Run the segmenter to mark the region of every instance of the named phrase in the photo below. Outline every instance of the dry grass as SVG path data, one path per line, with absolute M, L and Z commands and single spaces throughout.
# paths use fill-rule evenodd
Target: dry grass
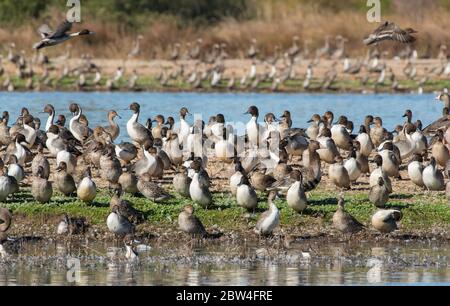
M 268 0 L 258 7 L 255 18 L 244 21 L 229 19 L 210 26 L 186 25 L 174 16 L 161 16 L 150 19 L 144 22 L 139 33 L 120 23 L 103 21 L 95 21 L 86 17 L 83 26 L 93 30 L 98 34 L 93 38 L 85 39 L 74 42 L 73 56 L 91 52 L 94 57 L 107 58 L 125 58 L 132 47 L 135 35 L 142 34 L 145 38 L 141 58 L 167 58 L 171 45 L 176 42 L 186 43 L 195 41 L 199 37 L 204 38 L 204 46 L 208 47 L 217 42 L 227 42 L 230 57 L 242 57 L 252 37 L 257 38 L 262 54 L 271 54 L 276 45 L 286 48 L 290 47 L 292 37 L 297 34 L 303 42 L 310 41 L 310 51 L 322 46 L 327 35 L 331 37 L 342 35 L 349 39 L 348 52 L 352 55 L 363 55 L 367 50 L 360 40 L 377 26 L 366 21 L 366 11 L 358 9 L 340 10 L 324 10 L 322 6 L 295 1 L 281 1 Z M 420 0 L 414 0 L 415 5 L 402 6 L 405 0 L 395 0 L 393 4 L 396 11 L 407 13 L 395 13 L 383 14 L 383 20 L 392 20 L 403 26 L 419 29 L 419 40 L 416 47 L 421 55 L 428 50 L 432 50 L 436 54 L 440 43 L 446 43 L 450 38 L 450 12 L 435 5 L 422 4 Z M 34 29 L 42 20 L 34 20 L 13 31 L 9 29 L 0 29 L 0 44 L 5 50 L 8 43 L 15 42 L 19 49 L 30 50 L 31 44 L 39 38 Z M 61 53 L 64 48 L 58 47 L 49 51 L 51 55 Z M 393 52 L 395 47 L 388 43 L 387 48 Z M 55 25 L 57 18 L 50 18 L 49 22 Z M 417 9 L 422 6 L 431 7 L 427 10 Z

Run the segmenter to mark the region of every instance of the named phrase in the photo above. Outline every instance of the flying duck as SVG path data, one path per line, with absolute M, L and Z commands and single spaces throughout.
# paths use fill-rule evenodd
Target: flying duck
M 96 34 L 89 30 L 85 29 L 81 31 L 73 33 L 68 33 L 72 28 L 73 23 L 66 20 L 59 25 L 56 31 L 52 31 L 50 27 L 46 24 L 41 25 L 38 30 L 38 31 L 42 37 L 42 40 L 34 45 L 33 48 L 38 50 L 44 48 L 57 45 L 75 37 Z
M 387 40 L 395 41 L 403 43 L 412 43 L 416 41 L 416 38 L 412 35 L 418 32 L 411 28 L 402 29 L 392 22 L 386 21 L 380 26 L 372 33 L 368 37 L 363 40 L 366 45 L 378 44 L 380 42 Z

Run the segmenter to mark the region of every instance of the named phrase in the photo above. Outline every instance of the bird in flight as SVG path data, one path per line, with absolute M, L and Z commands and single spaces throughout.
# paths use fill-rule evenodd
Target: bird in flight
M 85 29 L 79 32 L 72 33 L 68 33 L 72 28 L 72 23 L 66 20 L 59 25 L 55 32 L 46 24 L 44 24 L 37 29 L 42 38 L 42 40 L 37 43 L 32 47 L 35 49 L 40 49 L 60 44 L 68 40 L 78 36 L 91 35 L 96 33 L 89 30 Z
M 419 33 L 411 28 L 402 29 L 395 24 L 396 23 L 386 21 L 380 26 L 372 33 L 368 37 L 363 40 L 366 45 L 378 44 L 380 42 L 387 40 L 395 41 L 403 43 L 412 43 L 416 41 L 416 38 L 412 34 Z

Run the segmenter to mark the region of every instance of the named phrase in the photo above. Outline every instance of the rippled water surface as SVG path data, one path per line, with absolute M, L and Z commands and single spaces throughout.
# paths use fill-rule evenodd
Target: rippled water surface
M 50 103 L 54 105 L 58 114 L 63 114 L 70 118 L 68 104 L 73 101 L 81 105 L 90 122 L 90 126 L 105 125 L 107 111 L 114 108 L 123 118 L 118 120 L 123 132 L 131 112 L 125 110 L 131 102 L 140 102 L 142 112 L 140 121 L 145 123 L 146 119 L 160 114 L 177 117 L 177 113 L 181 107 L 186 106 L 192 114 L 201 115 L 206 122 L 211 114 L 224 113 L 227 122 L 240 122 L 245 124 L 248 120 L 248 116 L 243 114 L 251 104 L 258 106 L 262 116 L 268 112 L 272 112 L 279 116 L 286 108 L 292 112 L 294 125 L 298 127 L 305 127 L 312 114 L 317 113 L 322 114 L 327 110 L 333 111 L 336 116 L 347 115 L 355 124 L 355 130 L 361 124 L 365 116 L 369 114 L 382 117 L 386 128 L 391 129 L 404 121 L 403 115 L 406 109 L 412 109 L 414 116 L 413 120 L 421 119 L 425 126 L 441 116 L 442 104 L 435 101 L 433 95 L 392 95 L 388 94 L 374 95 L 359 95 L 351 94 L 347 95 L 303 94 L 213 94 L 191 93 L 86 93 L 72 92 L 65 93 L 52 92 L 48 93 L 0 93 L 0 108 L 9 110 L 13 118 L 17 117 L 22 106 L 28 107 L 33 114 L 43 110 L 45 104 Z M 47 118 L 45 114 L 39 114 L 44 125 Z M 121 139 L 126 140 L 127 136 L 122 132 Z M 238 129 L 242 132 L 242 124 Z M 187 119 L 192 121 L 193 117 Z

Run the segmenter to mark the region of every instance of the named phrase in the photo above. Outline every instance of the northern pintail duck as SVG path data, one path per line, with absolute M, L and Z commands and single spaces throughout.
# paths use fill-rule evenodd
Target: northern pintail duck
M 356 138 L 355 140 L 359 142 L 360 146 L 360 153 L 368 158 L 372 152 L 374 148 L 371 138 L 367 129 L 365 125 L 361 125 L 359 133 Z
M 74 117 L 70 120 L 69 125 L 69 129 L 72 134 L 80 143 L 84 143 L 85 140 L 91 135 L 92 131 L 91 132 L 87 125 L 86 119 L 83 114 L 83 112 L 81 106 L 75 103 L 72 103 L 69 108 Z
M 24 143 L 27 144 L 27 142 L 24 135 L 20 134 L 17 134 L 15 138 L 15 142 L 11 144 L 10 145 L 7 149 L 7 154 L 14 155 L 17 159 L 17 163 L 22 166 L 24 166 L 27 158 L 27 152 L 24 146 L 23 145 Z
M 352 234 L 360 231 L 365 227 L 362 224 L 347 212 L 345 210 L 345 203 L 344 196 L 341 194 L 338 201 L 338 206 L 336 211 L 333 216 L 332 221 L 334 228 L 342 233 L 346 234 L 348 233 Z
M 151 131 L 138 122 L 139 117 L 140 113 L 140 105 L 137 103 L 132 103 L 129 108 L 129 109 L 133 111 L 133 114 L 127 124 L 127 132 L 131 139 L 140 146 L 147 146 L 148 142 L 153 140 Z
M 291 173 L 291 178 L 295 181 L 289 188 L 287 192 L 286 198 L 288 206 L 294 210 L 299 213 L 303 212 L 306 208 L 308 203 L 307 202 L 307 198 L 305 192 L 303 181 L 303 175 L 300 171 L 296 170 Z
M 0 258 L 8 256 L 8 252 L 6 251 L 4 247 L 4 243 L 8 241 L 7 231 L 8 231 L 11 226 L 12 222 L 12 215 L 10 211 L 8 209 L 4 208 L 0 208 Z
M 346 128 L 346 126 L 348 121 L 347 117 L 343 116 L 341 116 L 336 124 L 331 127 L 332 138 L 337 146 L 341 149 L 348 151 L 352 150 L 352 139 L 349 134 Z
M 370 129 L 370 137 L 375 147 L 377 147 L 384 141 L 386 133 L 387 132 L 385 128 L 384 129 L 382 125 L 383 123 L 381 117 L 377 117 L 373 119 L 373 123 L 370 123 L 375 125 L 374 127 Z
M 222 140 L 216 142 L 215 145 L 215 155 L 218 160 L 225 162 L 232 162 L 235 155 L 234 136 L 233 132 L 231 130 L 229 137 L 228 134 L 227 128 L 224 127 L 223 130 L 222 134 L 223 136 Z
M 328 173 L 331 182 L 339 188 L 344 189 L 350 189 L 350 183 L 351 183 L 348 171 L 347 170 L 344 166 L 342 157 L 338 156 L 337 156 L 334 163 L 330 165 Z
M 42 25 L 37 29 L 43 39 L 32 47 L 38 50 L 44 48 L 57 45 L 65 42 L 76 37 L 83 36 L 91 35 L 96 34 L 89 30 L 85 29 L 81 31 L 73 33 L 68 33 L 72 28 L 73 23 L 66 20 L 60 24 L 54 32 L 46 23 Z
M 12 141 L 12 138 L 10 134 L 10 129 L 8 126 L 9 117 L 9 113 L 6 111 L 4 111 L 0 120 L 0 145 L 4 146 L 8 146 Z
M 402 215 L 401 211 L 392 209 L 390 210 L 378 210 L 372 217 L 372 226 L 377 230 L 382 233 L 389 233 L 394 231 L 398 229 L 398 222 L 402 219 Z
M 251 175 L 251 180 L 253 187 L 257 190 L 261 192 L 264 192 L 273 187 L 276 182 L 275 178 L 271 175 L 267 175 L 268 169 L 263 165 L 259 165 L 253 172 Z
M 357 159 L 357 149 L 354 147 L 351 152 L 349 158 L 345 161 L 344 166 L 346 168 L 351 182 L 356 182 L 359 177 L 360 177 L 362 173 L 362 169 L 361 165 Z
M 50 104 L 47 104 L 44 108 L 43 113 L 47 113 L 49 116 L 46 122 L 45 129 L 46 132 L 48 132 L 51 126 L 54 125 L 55 115 L 56 115 L 54 106 Z
M 385 172 L 383 169 L 383 160 L 381 156 L 377 154 L 374 158 L 374 162 L 377 166 L 377 168 L 373 171 L 372 172 L 369 179 L 370 186 L 371 188 L 377 185 L 379 177 L 382 177 L 387 188 L 390 193 L 392 193 L 392 186 L 391 181 L 389 177 Z
M 246 176 L 242 176 L 241 179 L 240 183 L 238 185 L 236 192 L 236 197 L 237 205 L 244 208 L 249 211 L 255 211 L 258 205 L 258 198 L 256 193 L 255 190 L 250 183 L 250 182 Z
M 109 126 L 105 126 L 103 127 L 104 131 L 108 133 L 111 137 L 112 141 L 115 141 L 119 135 L 120 133 L 120 129 L 119 125 L 115 122 L 115 118 L 121 118 L 117 113 L 115 110 L 109 110 L 107 118 L 108 118 Z
M 44 169 L 41 167 L 39 167 L 36 176 L 33 177 L 32 181 L 31 192 L 35 200 L 39 202 L 40 203 L 47 203 L 50 201 L 53 194 L 53 190 L 51 182 L 48 181 L 48 179 L 44 178 Z
M 100 176 L 102 179 L 107 181 L 110 187 L 117 185 L 119 179 L 122 174 L 122 168 L 120 162 L 116 157 L 114 148 L 111 145 L 106 147 L 100 159 Z
M 135 227 L 125 215 L 123 206 L 116 205 L 112 207 L 112 208 L 110 213 L 107 218 L 106 223 L 109 231 L 116 235 L 120 236 L 124 236 L 128 234 L 134 233 Z
M 319 135 L 320 131 L 320 125 L 322 122 L 322 117 L 318 114 L 314 114 L 311 118 L 307 123 L 310 123 L 310 126 L 307 128 L 306 133 L 311 140 L 316 140 Z
M 83 217 L 70 217 L 66 214 L 65 213 L 57 227 L 57 234 L 60 235 L 73 235 L 84 234 L 88 226 L 85 218 Z
M 284 138 L 286 135 L 283 133 L 287 130 L 291 129 L 293 124 L 292 122 L 291 115 L 290 111 L 286 110 L 285 110 L 281 116 L 280 115 L 281 121 L 279 124 L 279 130 L 281 137 L 282 138 Z M 311 136 L 310 139 L 312 139 Z
M 95 198 L 97 194 L 97 188 L 95 183 L 92 179 L 91 169 L 87 168 L 83 176 L 85 176 L 84 177 L 78 185 L 77 190 L 77 195 L 80 200 L 87 203 L 91 203 Z
M 34 175 L 36 175 L 39 167 L 42 167 L 44 172 L 43 174 L 44 178 L 48 179 L 50 175 L 50 163 L 49 163 L 47 158 L 44 154 L 43 152 L 44 146 L 41 144 L 39 144 L 37 149 L 37 153 L 33 159 L 31 167 L 33 176 Z
M 77 190 L 76 186 L 75 181 L 72 175 L 67 172 L 67 164 L 64 162 L 60 162 L 55 170 L 57 171 L 54 175 L 54 181 L 58 190 L 66 196 L 70 196 L 74 195 Z
M 194 212 L 194 208 L 192 205 L 188 205 L 183 208 L 183 211 L 179 214 L 178 221 L 178 225 L 180 229 L 182 231 L 191 235 L 204 237 L 208 235 L 202 223 L 199 218 L 195 216 Z
M 372 187 L 369 194 L 369 198 L 370 202 L 374 204 L 376 207 L 380 208 L 384 208 L 389 199 L 389 195 L 390 193 L 386 186 L 383 178 L 379 176 L 378 180 L 378 184 L 377 185 Z
M 250 121 L 247 123 L 246 128 L 246 132 L 248 141 L 250 145 L 255 146 L 259 145 L 261 138 L 263 134 L 263 130 L 261 126 L 260 126 L 258 122 L 259 112 L 258 108 L 255 106 L 250 106 L 248 110 L 245 114 L 248 114 L 252 116 Z
M 145 219 L 143 212 L 138 210 L 133 207 L 132 203 L 126 200 L 122 199 L 123 195 L 123 190 L 121 185 L 119 183 L 114 190 L 114 194 L 110 201 L 110 205 L 111 211 L 115 206 L 119 206 L 119 210 L 123 217 L 127 218 L 130 222 L 136 225 L 143 223 Z
M 186 116 L 190 114 L 187 108 L 185 107 L 184 107 L 180 109 L 180 124 L 178 132 L 178 135 L 181 142 L 181 144 L 185 145 L 186 143 L 187 138 L 190 133 L 190 126 L 188 122 L 186 120 Z
M 240 160 L 237 160 L 234 165 L 234 171 L 233 176 L 232 174 L 229 181 L 230 189 L 230 190 L 233 196 L 235 196 L 237 191 L 238 185 L 240 184 L 242 176 L 246 175 L 244 168 L 242 166 L 242 162 L 241 164 Z
M 436 163 L 436 159 L 433 157 L 431 157 L 429 165 L 423 170 L 423 174 L 422 175 L 425 186 L 429 191 L 441 191 L 445 190 L 445 186 L 444 179 L 442 172 L 438 169 Z
M 151 147 L 147 150 L 143 149 L 144 157 L 135 164 L 133 169 L 137 176 L 148 175 L 151 177 L 162 178 L 164 169 L 164 164 L 160 157 L 158 156 L 156 147 Z
M 444 144 L 444 133 L 442 130 L 438 130 L 436 135 L 437 137 L 437 141 L 433 144 L 432 149 L 432 155 L 435 159 L 438 165 L 442 167 L 446 167 L 450 156 L 448 147 Z
M 138 154 L 137 148 L 131 143 L 127 142 L 121 142 L 120 144 L 116 145 L 115 146 L 115 152 L 116 156 L 126 164 L 128 164 L 136 158 Z
M 422 163 L 423 163 L 423 159 L 421 155 L 417 154 L 415 154 L 412 159 L 408 165 L 408 175 L 411 181 L 416 185 L 422 188 L 426 187 L 423 181 L 423 173 L 424 167 Z
M 155 182 L 149 181 L 149 177 L 147 176 L 143 176 L 138 179 L 137 187 L 140 193 L 146 197 L 148 199 L 156 203 L 164 202 L 165 201 L 171 198 L 171 195 Z
M 154 122 L 156 122 L 156 127 L 152 128 L 152 132 L 153 138 L 162 138 L 161 131 L 165 123 L 165 119 L 164 116 L 160 115 L 157 115 L 153 121 Z
M 411 28 L 402 29 L 394 23 L 387 21 L 383 23 L 376 29 L 366 38 L 364 39 L 364 43 L 367 45 L 377 44 L 386 40 L 396 41 L 403 43 L 412 43 L 416 41 L 416 38 L 412 35 L 418 32 Z
M 137 177 L 128 167 L 123 172 L 119 179 L 118 183 L 122 186 L 124 192 L 134 195 L 138 193 L 139 191 L 137 187 L 138 180 Z
M 363 174 L 369 175 L 370 173 L 369 161 L 367 156 L 362 153 L 362 150 L 360 142 L 355 140 L 354 143 L 354 147 L 356 151 L 356 161 L 359 163 L 361 172 Z
M 190 197 L 190 193 L 189 191 L 192 180 L 188 175 L 187 167 L 181 166 L 177 172 L 173 179 L 173 183 L 174 189 L 177 193 L 184 197 Z
M 7 198 L 14 193 L 19 191 L 19 186 L 15 178 L 8 175 L 8 170 L 4 165 L 2 160 L 0 158 L 0 202 L 6 202 Z
M 13 177 L 14 177 L 17 182 L 19 183 L 23 181 L 25 177 L 25 171 L 23 167 L 18 163 L 18 158 L 14 155 L 10 155 L 7 164 L 9 168 L 8 172 L 8 176 Z
M 194 160 L 191 165 L 191 167 L 194 171 L 194 175 L 193 175 L 189 190 L 190 195 L 192 200 L 200 205 L 204 208 L 210 207 L 213 203 L 213 199 L 211 193 L 209 189 L 209 184 L 206 179 L 202 173 L 202 166 L 200 160 Z
M 178 166 L 182 164 L 183 162 L 183 152 L 180 148 L 181 144 L 180 145 L 178 134 L 172 132 L 163 148 L 164 150 L 168 155 L 171 161 L 174 166 Z
M 125 236 L 123 242 L 124 240 L 125 250 L 126 248 L 125 258 L 129 261 L 133 263 L 137 263 L 139 260 L 139 254 L 135 245 L 133 244 L 135 243 L 134 236 L 133 234 L 129 234 Z
M 331 137 L 331 132 L 328 128 L 324 128 L 317 139 L 317 140 L 320 144 L 320 149 L 316 150 L 319 155 L 321 160 L 325 162 L 326 163 L 330 164 L 334 163 L 336 157 L 340 155 L 336 145 L 334 141 Z
M 26 147 L 31 148 L 34 146 L 36 140 L 37 134 L 37 133 L 34 127 L 33 117 L 29 115 L 22 117 L 23 127 L 23 128 L 18 131 L 20 133 L 25 136 L 26 142 Z
M 392 142 L 387 142 L 383 144 L 383 149 L 379 154 L 383 160 L 383 171 L 390 177 L 399 178 L 400 176 L 399 172 L 399 168 L 401 161 L 399 161 L 393 150 L 394 150 L 394 146 Z
M 271 191 L 268 196 L 268 201 L 269 209 L 263 213 L 262 213 L 257 222 L 254 229 L 256 233 L 260 235 L 267 236 L 272 234 L 274 229 L 279 225 L 280 221 L 280 213 L 275 203 L 274 202 L 277 196 L 277 191 Z

